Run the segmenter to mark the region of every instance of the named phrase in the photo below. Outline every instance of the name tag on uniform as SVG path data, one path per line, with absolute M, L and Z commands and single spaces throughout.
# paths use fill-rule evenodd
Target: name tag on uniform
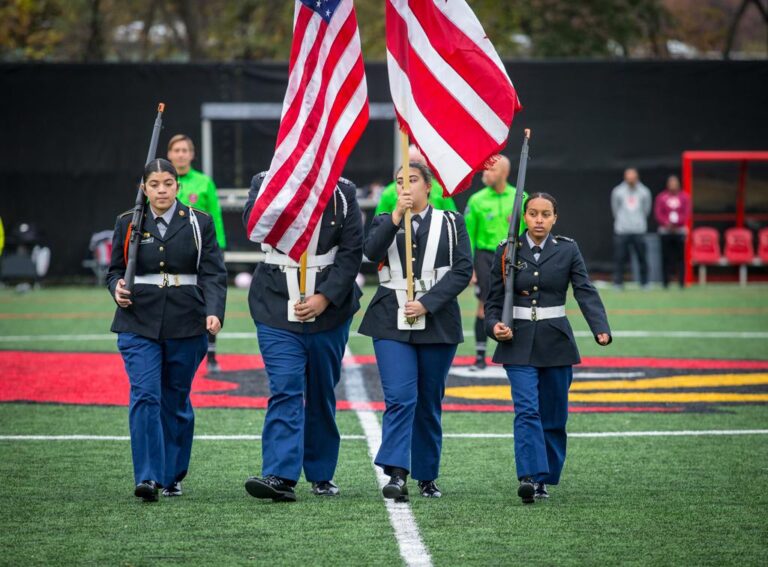
M 148 237 L 150 238 L 142 239 L 140 242 L 140 244 L 148 244 L 154 242 L 154 237 L 152 236 Z

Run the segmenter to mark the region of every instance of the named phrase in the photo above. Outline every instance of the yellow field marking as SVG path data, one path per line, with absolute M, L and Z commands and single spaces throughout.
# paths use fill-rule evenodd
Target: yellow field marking
M 669 389 L 678 388 L 696 388 L 734 386 L 746 386 L 764 384 L 768 384 L 768 373 L 752 373 L 750 374 L 684 375 L 632 380 L 607 380 L 585 381 L 575 380 L 571 386 L 570 391 L 621 390 Z
M 591 393 L 577 393 L 569 396 L 569 400 L 573 402 L 644 402 L 667 403 L 708 403 L 741 402 L 768 402 L 768 393 L 741 393 L 719 392 L 599 392 Z
M 714 403 L 737 402 L 768 402 L 768 393 L 697 392 L 588 392 L 571 393 L 569 397 L 571 402 L 636 403 L 644 402 L 667 403 Z M 510 387 L 498 385 L 498 386 L 457 387 L 446 389 L 446 396 L 468 399 L 502 400 L 511 401 Z
M 750 386 L 768 384 L 768 373 L 748 374 L 686 375 L 635 380 L 626 380 L 574 381 L 571 387 L 570 402 L 601 402 L 605 403 L 624 402 L 689 403 L 744 402 L 768 402 L 768 393 L 749 393 L 714 391 L 707 392 L 693 391 L 663 392 L 649 392 L 641 390 L 662 389 L 678 389 Z M 446 388 L 446 396 L 476 400 L 511 400 L 511 394 L 509 385 L 482 385 Z M 614 390 L 634 390 L 618 392 Z

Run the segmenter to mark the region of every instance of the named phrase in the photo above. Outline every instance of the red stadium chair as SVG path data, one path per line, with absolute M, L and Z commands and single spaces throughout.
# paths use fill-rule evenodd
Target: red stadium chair
M 725 247 L 724 251 L 727 263 L 739 266 L 739 277 L 741 285 L 746 285 L 747 281 L 747 265 L 753 263 L 754 257 L 753 236 L 751 230 L 741 227 L 733 227 L 725 231 Z
M 691 237 L 691 264 L 699 266 L 699 283 L 703 286 L 706 282 L 706 265 L 713 265 L 722 264 L 719 234 L 717 230 L 711 227 L 700 227 L 692 230 Z
M 768 227 L 760 230 L 758 234 L 758 257 L 763 264 L 768 264 Z

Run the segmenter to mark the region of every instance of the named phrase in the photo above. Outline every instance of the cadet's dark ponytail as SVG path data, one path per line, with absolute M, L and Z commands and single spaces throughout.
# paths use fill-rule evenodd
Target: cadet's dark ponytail
M 553 211 L 556 216 L 557 212 L 557 203 L 555 199 L 552 195 L 545 192 L 534 192 L 529 195 L 525 203 L 524 212 L 527 211 L 528 204 L 531 200 L 536 199 L 543 199 L 551 202 L 553 207 Z
M 162 158 L 158 158 L 149 162 L 144 169 L 143 178 L 144 184 L 152 173 L 158 173 L 165 172 L 170 173 L 178 182 L 178 174 L 175 168 L 168 160 Z

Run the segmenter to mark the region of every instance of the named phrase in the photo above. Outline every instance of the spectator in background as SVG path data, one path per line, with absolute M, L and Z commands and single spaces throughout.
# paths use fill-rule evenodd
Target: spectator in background
M 431 183 L 429 198 L 429 204 L 439 210 L 443 210 L 457 212 L 457 208 L 452 198 L 443 196 L 443 188 L 434 177 Z M 393 181 L 384 188 L 374 213 L 374 216 L 384 213 L 391 213 L 395 210 L 398 198 L 396 181 Z M 409 162 L 414 162 L 419 163 L 427 167 L 428 165 L 423 155 L 417 147 L 413 144 L 409 146 Z
M 658 232 L 660 236 L 662 257 L 662 276 L 663 286 L 667 288 L 672 275 L 676 270 L 680 288 L 684 288 L 685 282 L 685 263 L 684 250 L 687 233 L 687 224 L 691 214 L 691 205 L 689 196 L 680 190 L 680 183 L 677 176 L 671 175 L 667 179 L 666 189 L 656 197 L 654 208 L 655 217 L 658 224 Z
M 625 265 L 632 249 L 638 258 L 640 283 L 643 288 L 648 287 L 648 269 L 646 247 L 644 239 L 647 228 L 647 218 L 651 211 L 652 205 L 652 198 L 650 190 L 640 182 L 637 168 L 627 168 L 624 173 L 624 181 L 613 189 L 611 195 L 611 206 L 614 219 L 614 257 L 615 263 L 614 284 L 617 288 L 622 289 Z
M 195 157 L 195 150 L 193 142 L 189 137 L 183 134 L 176 134 L 170 140 L 167 147 L 167 157 L 177 171 L 179 178 L 178 199 L 184 204 L 198 209 L 211 215 L 214 223 L 217 242 L 221 251 L 227 247 L 222 215 L 215 184 L 210 177 L 192 168 L 191 164 Z M 208 371 L 214 373 L 219 371 L 219 366 L 216 360 L 216 338 L 215 334 L 209 334 L 208 339 L 207 367 Z

